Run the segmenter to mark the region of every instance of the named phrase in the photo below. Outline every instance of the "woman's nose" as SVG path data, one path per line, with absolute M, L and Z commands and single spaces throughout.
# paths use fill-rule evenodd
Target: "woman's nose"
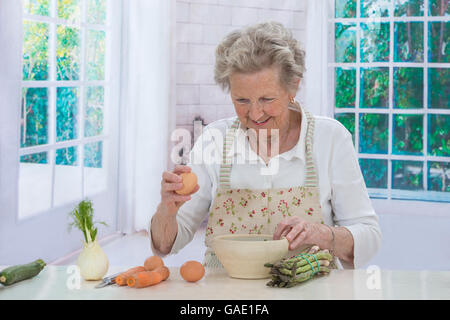
M 264 114 L 263 107 L 257 102 L 251 104 L 249 112 L 249 115 L 251 119 L 256 121 L 260 119 Z

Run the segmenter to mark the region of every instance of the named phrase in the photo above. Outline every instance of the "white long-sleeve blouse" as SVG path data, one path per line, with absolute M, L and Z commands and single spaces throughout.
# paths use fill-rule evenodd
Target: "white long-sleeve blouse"
M 327 225 L 346 227 L 354 238 L 354 257 L 353 266 L 342 261 L 343 268 L 360 268 L 367 264 L 379 249 L 381 242 L 381 233 L 377 216 L 372 206 L 360 168 L 350 133 L 341 123 L 334 119 L 321 116 L 314 116 L 315 122 L 313 141 L 313 157 L 319 182 L 320 200 L 324 221 Z M 197 176 L 200 188 L 191 199 L 181 206 L 177 215 L 178 232 L 170 254 L 175 254 L 191 241 L 196 231 L 208 216 L 219 184 L 219 174 L 222 157 L 223 140 L 227 129 L 231 127 L 236 117 L 232 117 L 213 122 L 206 126 L 191 151 L 188 165 Z M 305 175 L 305 143 L 307 124 L 305 113 L 302 109 L 301 131 L 299 139 L 295 147 L 271 159 L 268 165 L 274 168 L 269 174 L 263 170 L 268 168 L 263 160 L 253 152 L 242 130 L 237 130 L 234 142 L 230 187 L 243 189 L 282 188 L 304 185 Z M 154 253 L 161 254 L 154 248 L 149 227 L 150 240 Z

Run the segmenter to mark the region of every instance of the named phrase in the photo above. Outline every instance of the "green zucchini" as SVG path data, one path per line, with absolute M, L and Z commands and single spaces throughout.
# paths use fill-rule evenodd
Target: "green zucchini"
M 41 258 L 37 260 L 32 262 L 28 264 L 12 266 L 5 269 L 0 272 L 0 284 L 7 286 L 18 282 L 24 280 L 32 278 L 38 274 L 42 271 L 46 264 Z

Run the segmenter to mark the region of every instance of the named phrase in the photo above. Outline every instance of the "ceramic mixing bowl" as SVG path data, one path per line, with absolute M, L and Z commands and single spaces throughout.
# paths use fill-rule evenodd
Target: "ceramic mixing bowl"
M 240 234 L 233 234 L 231 235 L 223 235 L 215 237 L 213 241 L 213 249 L 216 255 L 230 277 L 248 279 L 261 279 L 270 277 L 269 270 L 271 269 L 264 266 L 265 263 L 273 263 L 283 258 L 288 252 L 288 243 L 287 239 L 273 240 L 273 236 L 269 234 L 250 234 L 246 235 Z

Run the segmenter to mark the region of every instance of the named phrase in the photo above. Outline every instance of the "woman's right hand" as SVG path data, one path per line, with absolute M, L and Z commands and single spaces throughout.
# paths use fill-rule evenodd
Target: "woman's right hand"
M 177 213 L 179 208 L 187 201 L 191 199 L 191 195 L 199 190 L 199 186 L 198 184 L 190 194 L 184 195 L 178 195 L 175 191 L 183 188 L 182 179 L 180 173 L 186 173 L 191 172 L 191 168 L 187 166 L 183 165 L 177 165 L 172 172 L 168 171 L 164 171 L 162 175 L 161 188 L 161 201 L 160 208 L 165 214 L 174 215 Z

